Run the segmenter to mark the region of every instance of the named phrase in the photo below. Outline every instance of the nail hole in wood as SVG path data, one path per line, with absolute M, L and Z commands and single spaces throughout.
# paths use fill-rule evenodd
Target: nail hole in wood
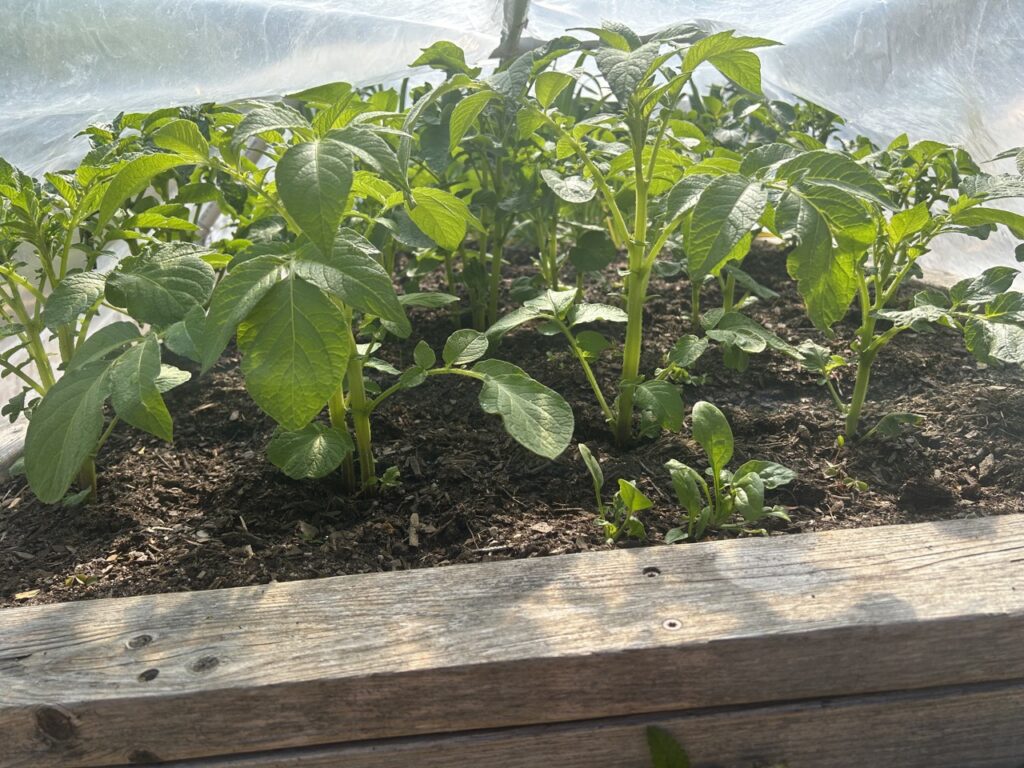
M 654 578 L 658 577 L 661 573 L 660 569 L 652 566 L 647 567 L 643 568 L 642 574 L 649 578 Z
M 663 628 L 667 630 L 674 631 L 678 630 L 682 628 L 682 622 L 676 619 L 669 619 L 663 622 Z
M 153 639 L 151 635 L 145 634 L 141 634 L 128 640 L 126 644 L 129 649 L 137 649 L 142 648 L 151 643 Z
M 144 671 L 138 675 L 139 682 L 148 682 L 153 680 L 159 675 L 159 669 L 152 668 Z

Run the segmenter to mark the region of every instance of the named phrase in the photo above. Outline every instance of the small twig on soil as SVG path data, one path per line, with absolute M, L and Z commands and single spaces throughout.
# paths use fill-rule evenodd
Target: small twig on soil
M 507 550 L 511 547 L 507 545 L 499 545 L 495 546 L 480 548 L 478 548 L 471 551 L 475 554 L 488 554 L 492 553 Z
M 418 513 L 414 512 L 410 514 L 409 521 L 409 536 L 408 538 L 410 547 L 419 547 L 419 539 L 418 535 L 419 521 Z

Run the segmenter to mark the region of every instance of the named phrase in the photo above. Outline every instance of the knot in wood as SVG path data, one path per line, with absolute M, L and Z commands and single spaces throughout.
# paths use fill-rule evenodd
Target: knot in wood
M 37 729 L 44 738 L 52 742 L 67 742 L 73 740 L 77 735 L 77 727 L 73 715 L 60 707 L 52 706 L 43 706 L 36 710 L 35 717 Z

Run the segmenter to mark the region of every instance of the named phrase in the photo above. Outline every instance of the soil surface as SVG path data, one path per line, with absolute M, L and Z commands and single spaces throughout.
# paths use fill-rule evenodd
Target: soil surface
M 264 458 L 264 448 L 275 426 L 248 398 L 232 351 L 207 375 L 189 382 L 166 396 L 176 426 L 173 446 L 125 427 L 116 431 L 99 458 L 100 499 L 91 507 L 42 506 L 18 478 L 0 486 L 0 606 L 212 588 L 605 549 L 610 547 L 597 525 L 591 483 L 574 444 L 553 463 L 528 453 L 505 434 L 497 419 L 481 413 L 476 382 L 455 377 L 436 378 L 390 399 L 375 415 L 373 427 L 379 472 L 396 465 L 402 483 L 373 497 L 346 496 L 337 477 L 311 482 L 290 481 Z M 728 415 L 736 438 L 735 462 L 764 457 L 797 470 L 798 480 L 769 494 L 768 502 L 785 506 L 793 522 L 772 521 L 771 535 L 1024 511 L 1024 387 L 1019 369 L 985 367 L 968 354 L 954 332 L 903 333 L 878 357 L 864 421 L 871 425 L 887 411 L 918 412 L 926 421 L 890 440 L 873 439 L 840 449 L 836 443 L 842 423 L 824 388 L 788 358 L 772 352 L 754 356 L 744 374 L 725 369 L 719 351 L 712 349 L 694 366 L 694 381 L 682 388 L 688 409 L 698 398 L 713 401 Z M 576 413 L 576 440 L 586 442 L 602 463 L 610 496 L 617 478 L 634 479 L 655 504 L 644 514 L 646 541 L 620 541 L 619 546 L 657 545 L 681 520 L 664 462 L 674 458 L 701 468 L 707 465 L 686 424 L 681 434 L 664 434 L 624 451 L 615 448 L 581 372 L 559 337 L 545 337 L 528 327 L 509 334 L 495 352 L 566 396 Z M 823 338 L 810 324 L 785 272 L 783 251 L 763 245 L 744 267 L 781 296 L 748 312 L 790 342 Z M 643 369 L 650 373 L 689 326 L 689 284 L 684 277 L 652 280 Z M 420 337 L 439 350 L 453 326 L 448 312 L 413 309 L 414 338 L 387 346 L 379 354 L 402 368 Z M 838 326 L 833 350 L 846 353 L 856 316 Z M 590 290 L 598 301 L 617 289 L 614 268 Z M 615 367 L 608 352 L 595 369 L 610 394 Z M 509 269 L 509 278 L 534 272 L 525 262 Z M 840 389 L 850 392 L 853 369 L 840 374 Z M 703 306 L 715 307 L 720 296 L 709 286 Z M 610 339 L 621 340 L 621 327 L 601 328 Z

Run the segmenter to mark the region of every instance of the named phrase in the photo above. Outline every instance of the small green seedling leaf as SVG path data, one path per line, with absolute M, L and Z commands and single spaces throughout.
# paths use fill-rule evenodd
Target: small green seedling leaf
M 463 329 L 453 333 L 446 341 L 442 354 L 442 358 L 446 366 L 465 365 L 474 361 L 486 354 L 489 344 L 488 335 L 469 329 Z
M 732 457 L 734 442 L 731 429 L 725 416 L 717 407 L 706 401 L 698 401 L 693 407 L 692 411 L 693 433 L 694 437 L 704 450 L 708 457 L 714 472 L 718 473 L 728 464 Z
M 419 341 L 414 349 L 413 356 L 415 362 L 421 369 L 429 369 L 433 367 L 436 362 L 436 355 L 431 347 L 424 341 Z

